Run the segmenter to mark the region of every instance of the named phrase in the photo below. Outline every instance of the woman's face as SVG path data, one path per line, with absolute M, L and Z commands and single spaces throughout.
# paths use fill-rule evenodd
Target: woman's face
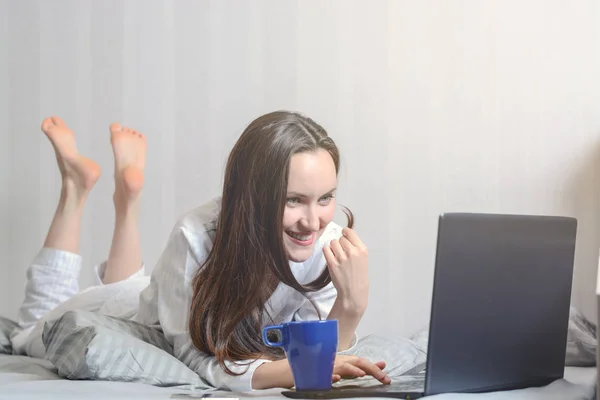
M 311 256 L 314 244 L 321 235 L 328 224 L 332 221 L 335 211 L 335 193 L 337 186 L 337 176 L 334 162 L 330 154 L 326 150 L 320 149 L 313 152 L 304 152 L 293 155 L 290 161 L 286 204 L 283 219 L 283 238 L 284 246 L 290 260 L 294 262 L 304 262 Z

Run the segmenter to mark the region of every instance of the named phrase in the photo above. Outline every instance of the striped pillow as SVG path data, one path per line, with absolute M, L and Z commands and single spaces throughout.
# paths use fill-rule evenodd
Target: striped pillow
M 12 345 L 10 340 L 11 334 L 19 325 L 15 322 L 4 317 L 0 317 L 0 354 L 12 354 Z
M 61 318 L 44 324 L 43 341 L 46 351 L 46 356 L 57 368 L 59 376 L 73 380 L 97 380 L 137 382 L 158 386 L 167 386 L 190 385 L 200 389 L 211 388 L 200 377 L 172 355 L 172 347 L 160 330 L 128 320 L 85 311 L 67 311 Z

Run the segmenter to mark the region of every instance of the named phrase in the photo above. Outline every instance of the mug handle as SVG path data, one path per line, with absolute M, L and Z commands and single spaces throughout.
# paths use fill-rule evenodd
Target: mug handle
M 283 341 L 278 342 L 271 342 L 267 337 L 268 332 L 272 330 L 280 330 L 282 339 L 283 340 L 283 335 L 282 328 L 283 330 L 283 325 L 277 325 L 273 326 L 269 326 L 264 328 L 263 331 L 263 340 L 266 345 L 276 347 L 282 347 L 283 345 Z

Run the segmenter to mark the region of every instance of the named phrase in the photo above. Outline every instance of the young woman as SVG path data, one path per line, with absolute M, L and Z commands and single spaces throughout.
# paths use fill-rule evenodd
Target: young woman
M 335 195 L 340 162 L 338 149 L 322 127 L 307 117 L 295 113 L 280 111 L 258 117 L 245 129 L 229 156 L 222 195 L 189 212 L 179 219 L 149 281 L 144 277 L 137 227 L 139 196 L 143 181 L 145 142 L 140 134 L 115 124 L 110 126 L 115 157 L 115 192 L 116 226 L 108 261 L 97 268 L 100 285 L 77 294 L 76 280 L 81 258 L 77 255 L 79 222 L 84 201 L 99 175 L 97 165 L 77 154 L 73 135 L 63 122 L 56 118 L 45 121 L 42 127 L 55 147 L 63 178 L 63 195 L 44 247 L 28 271 L 28 282 L 20 319 L 23 330 L 16 338 L 16 347 L 30 355 L 43 356 L 40 322 L 52 319 L 69 309 L 81 308 L 129 318 L 145 324 L 159 326 L 173 346 L 175 356 L 215 387 L 238 391 L 294 386 L 291 370 L 281 351 L 264 345 L 261 336 L 263 326 L 294 320 L 335 319 L 339 321 L 339 353 L 335 361 L 333 380 L 370 375 L 387 384 L 391 380 L 383 371 L 385 364 L 349 355 L 356 340 L 355 330 L 367 307 L 368 291 L 368 256 L 366 247 L 352 229 L 353 219 L 349 211 L 349 227 L 343 229 L 332 221 L 336 207 Z M 132 288 L 142 288 L 139 301 L 131 296 Z

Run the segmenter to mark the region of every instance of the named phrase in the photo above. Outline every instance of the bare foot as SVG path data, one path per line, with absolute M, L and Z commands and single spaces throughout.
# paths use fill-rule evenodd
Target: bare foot
M 143 187 L 144 177 L 143 171 L 145 166 L 146 144 L 146 139 L 144 135 L 136 131 L 126 127 L 122 127 L 117 123 L 110 124 L 111 140 L 115 161 L 115 202 L 119 203 L 121 202 L 128 203 L 137 199 Z
M 43 120 L 41 128 L 53 145 L 56 155 L 57 160 L 63 179 L 63 185 L 74 187 L 79 195 L 87 194 L 95 184 L 100 175 L 100 168 L 94 161 L 80 155 L 77 149 L 74 134 L 60 117 L 50 117 Z

